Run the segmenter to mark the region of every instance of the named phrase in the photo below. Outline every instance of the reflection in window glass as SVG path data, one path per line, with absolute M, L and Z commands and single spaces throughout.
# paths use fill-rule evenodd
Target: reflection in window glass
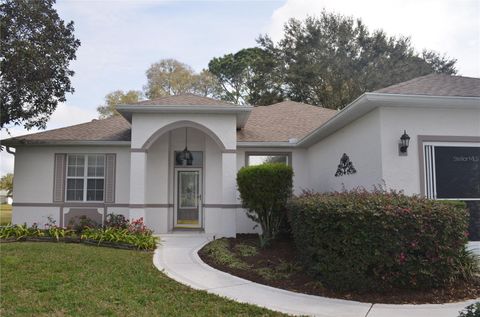
M 279 155 L 261 155 L 251 154 L 249 155 L 248 156 L 248 160 L 247 165 L 251 166 L 254 165 L 258 165 L 268 163 L 280 163 L 289 164 L 288 159 L 288 155 L 283 154 Z

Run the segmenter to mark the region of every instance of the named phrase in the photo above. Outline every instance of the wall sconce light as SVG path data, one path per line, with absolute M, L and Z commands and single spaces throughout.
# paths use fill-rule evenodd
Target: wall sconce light
M 407 135 L 406 130 L 404 130 L 404 132 L 402 136 L 400 137 L 399 148 L 399 155 L 403 155 L 403 156 L 407 155 L 407 151 L 409 144 L 410 138 L 408 134 Z

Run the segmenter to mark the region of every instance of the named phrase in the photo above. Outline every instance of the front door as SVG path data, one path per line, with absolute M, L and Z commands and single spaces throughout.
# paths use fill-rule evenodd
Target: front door
M 175 168 L 175 227 L 180 228 L 199 228 L 201 227 L 202 183 L 202 174 L 200 168 Z

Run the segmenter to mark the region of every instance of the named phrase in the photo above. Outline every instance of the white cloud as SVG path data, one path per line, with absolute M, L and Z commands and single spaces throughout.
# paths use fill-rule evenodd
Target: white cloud
M 90 121 L 97 117 L 97 113 L 91 109 L 68 105 L 63 103 L 58 105 L 56 110 L 52 115 L 50 120 L 47 125 L 47 129 L 53 129 Z M 14 162 L 14 156 L 8 153 L 5 150 L 0 152 L 0 175 L 3 175 L 7 173 L 13 172 Z M 9 134 L 4 128 L 0 132 L 0 138 L 2 139 L 39 132 L 37 129 L 27 130 L 19 126 L 15 126 L 9 129 Z
M 371 30 L 382 29 L 390 35 L 402 35 L 411 37 L 413 45 L 417 50 L 428 49 L 434 50 L 453 58 L 458 59 L 457 65 L 460 75 L 480 77 L 480 2 L 476 0 L 405 0 L 401 1 L 369 0 L 358 1 L 352 0 L 287 0 L 283 6 L 274 11 L 271 18 L 271 23 L 267 31 L 275 41 L 282 37 L 284 23 L 291 18 L 302 18 L 319 14 L 324 7 L 326 10 L 361 19 Z

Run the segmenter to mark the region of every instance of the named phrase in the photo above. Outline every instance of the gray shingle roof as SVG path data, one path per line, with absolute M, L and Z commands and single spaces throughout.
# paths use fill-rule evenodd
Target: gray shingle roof
M 244 142 L 272 142 L 287 141 L 292 138 L 300 139 L 307 135 L 330 119 L 337 111 L 320 107 L 292 101 L 285 101 L 273 105 L 256 107 L 252 109 L 250 116 L 244 128 L 237 132 L 237 141 Z
M 335 115 L 337 111 L 290 101 L 287 101 L 268 106 L 254 107 L 244 128 L 237 132 L 237 141 L 244 142 L 268 142 L 287 141 L 292 138 L 301 139 L 323 124 Z M 0 142 L 4 145 L 23 143 L 30 144 L 46 144 L 67 141 L 131 141 L 131 127 L 129 122 L 121 116 L 115 116 L 107 119 L 98 120 L 76 125 L 8 139 Z M 378 93 L 416 95 L 444 96 L 480 97 L 480 78 L 471 78 L 467 77 L 432 74 L 387 87 L 376 91 Z M 209 98 L 192 95 L 180 95 L 159 98 L 138 103 L 140 105 L 205 105 L 234 107 L 237 105 Z
M 118 115 L 105 119 L 97 120 L 95 119 L 89 122 L 57 129 L 50 130 L 27 135 L 10 138 L 1 142 L 3 144 L 14 144 L 18 143 L 39 144 L 52 143 L 66 141 L 131 141 L 131 127 L 129 122 L 119 115 Z
M 465 77 L 459 76 L 453 76 L 442 74 L 431 74 L 424 76 L 415 78 L 411 80 L 380 89 L 374 92 L 381 93 L 396 94 L 417 95 L 440 96 L 450 96 L 473 97 L 480 97 L 480 78 Z

